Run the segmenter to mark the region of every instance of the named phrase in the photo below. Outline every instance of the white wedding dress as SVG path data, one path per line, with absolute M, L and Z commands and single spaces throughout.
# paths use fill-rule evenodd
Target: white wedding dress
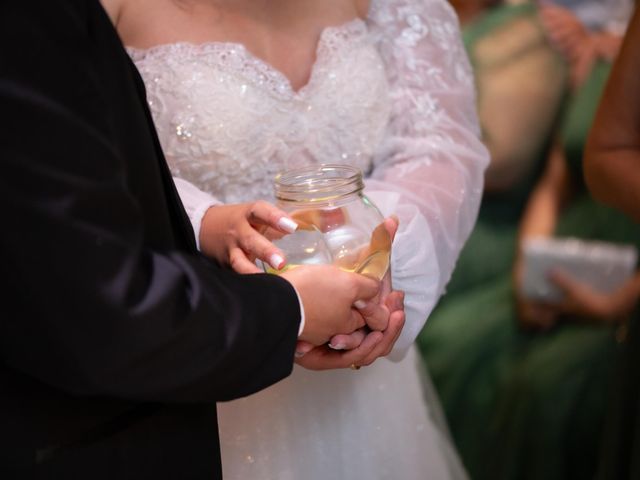
M 366 191 L 386 215 L 396 213 L 402 222 L 393 247 L 392 272 L 394 287 L 405 291 L 407 322 L 389 360 L 383 359 L 358 371 L 347 370 L 314 372 L 297 367 L 289 378 L 255 395 L 218 405 L 224 475 L 226 480 L 429 479 L 467 478 L 449 438 L 436 397 L 412 344 L 450 277 L 457 255 L 475 222 L 488 155 L 479 139 L 472 76 L 461 42 L 456 16 L 444 0 L 374 0 L 368 18 L 325 29 L 318 44 L 316 61 L 308 85 L 294 92 L 285 76 L 237 44 L 214 42 L 197 45 L 186 43 L 162 45 L 146 50 L 128 49 L 146 83 L 149 102 L 166 156 L 196 232 L 204 211 L 217 201 L 230 203 L 273 198 L 272 181 L 277 172 L 304 164 L 347 163 L 361 168 L 367 174 Z

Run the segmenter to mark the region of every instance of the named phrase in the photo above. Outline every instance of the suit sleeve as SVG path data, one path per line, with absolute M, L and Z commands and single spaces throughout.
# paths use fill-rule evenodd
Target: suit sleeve
M 2 266 L 0 318 L 0 354 L 6 365 L 72 394 L 168 402 L 194 402 L 227 400 L 252 393 L 285 377 L 291 371 L 300 314 L 296 293 L 291 285 L 279 277 L 268 275 L 241 276 L 225 270 L 199 256 L 177 251 L 159 251 L 148 247 L 140 205 L 127 187 L 127 161 L 154 161 L 150 159 L 127 159 L 110 143 L 110 139 L 65 97 L 90 87 L 92 74 L 82 47 L 86 28 L 70 5 L 82 2 L 27 2 L 37 8 L 23 8 L 20 2 L 4 2 L 0 7 L 0 180 L 0 262 Z M 20 53 L 14 51 L 12 32 L 21 38 Z

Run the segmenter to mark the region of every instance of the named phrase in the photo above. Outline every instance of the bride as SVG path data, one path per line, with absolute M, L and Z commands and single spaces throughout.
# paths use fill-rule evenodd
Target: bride
M 253 396 L 220 405 L 219 415 L 224 477 L 228 479 L 382 479 L 467 478 L 446 432 L 436 397 L 411 345 L 448 281 L 457 256 L 475 221 L 488 154 L 479 140 L 472 76 L 461 44 L 456 16 L 444 0 L 314 0 L 103 0 L 145 82 L 152 114 L 180 193 L 197 233 L 204 213 L 219 202 L 230 203 L 273 198 L 272 181 L 277 172 L 306 164 L 345 163 L 359 167 L 367 174 L 366 192 L 386 215 L 397 214 L 401 224 L 394 243 L 391 272 L 395 288 L 405 291 L 406 324 L 389 357 L 358 371 L 345 369 L 316 372 L 297 366 L 289 379 Z

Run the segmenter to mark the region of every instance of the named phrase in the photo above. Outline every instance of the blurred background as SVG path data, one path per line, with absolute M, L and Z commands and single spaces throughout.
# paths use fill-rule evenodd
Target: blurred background
M 617 355 L 628 338 L 628 322 L 638 296 L 635 258 L 626 277 L 606 286 L 586 283 L 575 271 L 588 271 L 605 281 L 620 248 L 640 248 L 640 227 L 622 214 L 592 199 L 584 184 L 582 166 L 585 144 L 599 101 L 634 8 L 633 0 L 560 0 L 552 2 L 477 0 L 450 0 L 460 18 L 466 47 L 476 76 L 478 109 L 484 140 L 492 155 L 478 222 L 462 254 L 445 295 L 417 341 L 442 402 L 453 438 L 472 479 L 594 479 L 602 446 L 604 424 Z M 523 284 L 532 281 L 526 265 L 541 259 L 527 257 L 527 241 L 550 239 L 573 239 L 572 248 L 558 251 L 555 243 L 546 250 L 558 265 L 543 279 L 563 294 L 555 302 L 523 295 Z

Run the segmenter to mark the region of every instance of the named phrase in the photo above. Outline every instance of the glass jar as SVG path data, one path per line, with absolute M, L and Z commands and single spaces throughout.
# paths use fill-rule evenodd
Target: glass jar
M 383 277 L 389 267 L 391 239 L 384 225 L 384 218 L 378 209 L 363 193 L 364 185 L 360 169 L 344 165 L 321 165 L 292 170 L 279 174 L 275 180 L 275 193 L 278 207 L 288 213 L 300 226 L 295 232 L 273 241 L 287 256 L 287 264 L 282 270 L 274 271 L 267 266 L 267 272 L 279 273 L 299 265 L 318 264 L 333 264 L 344 270 L 363 274 L 379 279 Z

